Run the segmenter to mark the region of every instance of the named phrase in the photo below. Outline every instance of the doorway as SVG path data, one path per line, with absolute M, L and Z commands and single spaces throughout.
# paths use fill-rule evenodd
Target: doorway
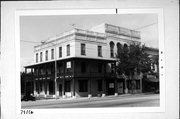
M 109 82 L 108 80 L 106 84 L 107 90 L 107 95 L 114 95 L 115 93 L 115 84 L 113 80 L 109 80 Z
M 59 84 L 59 96 L 62 96 L 62 84 Z
M 67 81 L 65 81 L 65 94 L 67 97 L 71 97 L 72 96 L 71 93 L 71 81 L 69 80 Z
M 53 81 L 49 81 L 49 93 L 51 96 L 54 92 L 54 82 Z
M 123 94 L 123 82 L 118 82 L 117 84 L 118 90 L 118 94 Z

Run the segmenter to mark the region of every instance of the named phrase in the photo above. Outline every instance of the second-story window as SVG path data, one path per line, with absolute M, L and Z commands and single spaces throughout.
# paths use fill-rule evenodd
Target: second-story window
M 67 47 L 67 56 L 70 56 L 70 44 L 68 44 Z
M 85 44 L 81 44 L 81 55 L 86 55 L 85 48 Z
M 40 62 L 42 62 L 42 59 L 43 55 L 42 57 L 43 53 L 41 51 L 40 53 Z
M 48 50 L 46 50 L 46 54 L 45 58 L 46 62 L 48 59 Z
M 98 57 L 102 57 L 102 46 L 98 46 Z
M 38 61 L 38 53 L 36 53 L 36 64 Z
M 110 57 L 113 58 L 114 58 L 114 42 L 111 41 L 110 44 Z
M 51 59 L 54 59 L 54 49 L 51 49 Z
M 62 47 L 59 47 L 59 58 L 62 57 Z

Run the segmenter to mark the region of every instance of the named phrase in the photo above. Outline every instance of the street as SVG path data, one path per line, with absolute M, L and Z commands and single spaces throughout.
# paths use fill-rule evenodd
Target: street
M 93 108 L 97 107 L 101 108 L 106 107 L 157 107 L 160 105 L 159 94 L 129 94 L 125 95 L 111 96 L 99 97 L 95 97 L 89 98 L 85 97 L 77 98 L 70 98 L 62 99 L 41 100 L 24 102 L 24 101 L 20 104 L 22 104 L 22 109 L 38 109 L 57 108 Z

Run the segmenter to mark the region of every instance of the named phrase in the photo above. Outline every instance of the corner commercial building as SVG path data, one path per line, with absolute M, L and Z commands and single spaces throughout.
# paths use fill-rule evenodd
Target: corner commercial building
M 129 88 L 130 93 L 130 80 L 127 80 L 125 76 L 117 76 L 115 67 L 116 63 L 116 54 L 120 45 L 126 47 L 132 43 L 140 43 L 140 32 L 116 26 L 104 23 L 89 30 L 85 30 L 77 28 L 75 28 L 72 30 L 58 35 L 41 44 L 34 47 L 34 64 L 25 67 L 26 74 L 29 69 L 31 73 L 27 74 L 25 78 L 26 83 L 25 84 L 26 92 L 30 92 L 37 96 L 42 95 L 46 97 L 50 95 L 62 97 L 96 96 L 115 95 L 121 94 L 125 93 L 125 87 Z M 136 82 L 135 93 L 142 92 L 142 74 L 133 77 Z

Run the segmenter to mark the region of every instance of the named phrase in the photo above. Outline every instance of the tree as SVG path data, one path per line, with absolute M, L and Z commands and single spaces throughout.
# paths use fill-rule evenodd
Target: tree
M 117 69 L 117 73 L 120 75 L 124 75 L 133 81 L 131 81 L 131 87 L 132 91 L 134 90 L 135 82 L 133 78 L 132 77 L 136 74 L 134 73 L 140 74 L 142 72 L 144 74 L 150 72 L 152 72 L 151 67 L 152 61 L 148 54 L 145 51 L 146 48 L 145 45 L 137 44 L 138 43 L 133 43 L 129 45 L 131 46 L 127 46 L 126 43 L 124 46 L 120 45 L 118 45 L 118 49 L 117 56 L 116 55 L 118 62 Z

